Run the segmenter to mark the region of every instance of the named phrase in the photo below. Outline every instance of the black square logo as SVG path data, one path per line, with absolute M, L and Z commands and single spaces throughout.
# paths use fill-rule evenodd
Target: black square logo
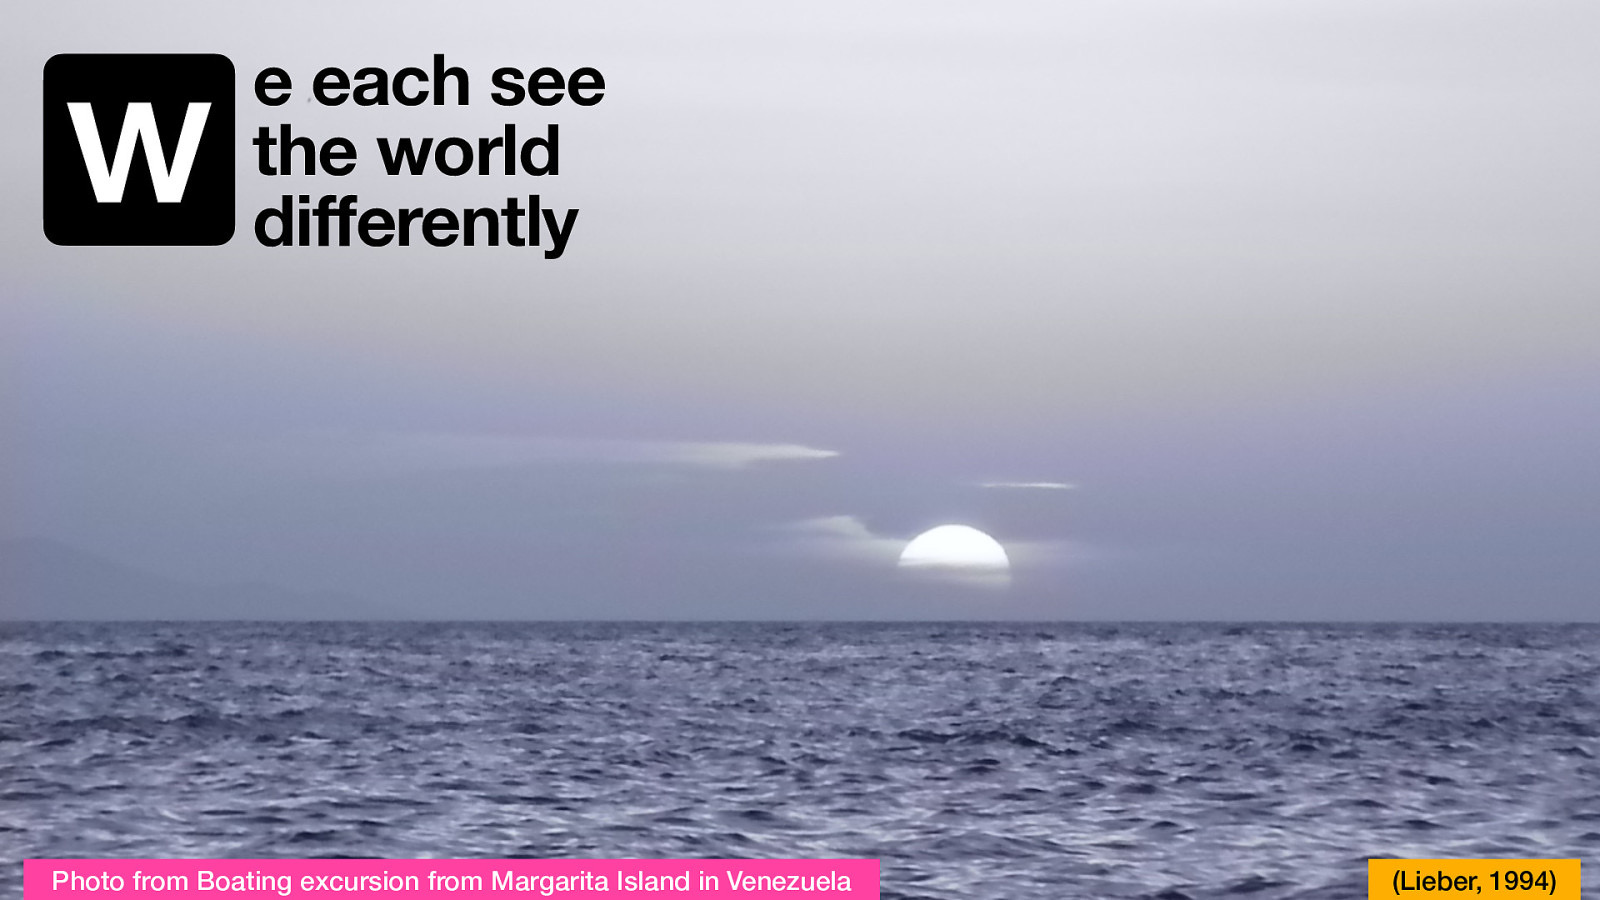
M 221 245 L 233 237 L 235 201 L 234 66 L 227 57 L 214 54 L 59 54 L 45 63 L 43 79 L 43 224 L 46 237 L 57 245 Z

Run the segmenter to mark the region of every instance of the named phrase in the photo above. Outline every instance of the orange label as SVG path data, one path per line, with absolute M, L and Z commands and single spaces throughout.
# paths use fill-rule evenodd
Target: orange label
M 1369 859 L 1368 899 L 1373 900 L 1456 898 L 1554 898 L 1558 900 L 1580 900 L 1580 861 L 1576 859 Z

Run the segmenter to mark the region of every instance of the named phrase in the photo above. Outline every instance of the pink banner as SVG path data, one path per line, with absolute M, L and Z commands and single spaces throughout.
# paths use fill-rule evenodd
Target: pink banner
M 116 898 L 257 898 L 311 895 L 371 894 L 410 898 L 479 898 L 521 896 L 694 897 L 773 897 L 879 898 L 879 861 L 865 859 L 787 860 L 689 859 L 434 860 L 300 859 L 201 860 L 143 859 L 27 859 L 24 864 L 24 900 L 40 900 L 47 897 Z

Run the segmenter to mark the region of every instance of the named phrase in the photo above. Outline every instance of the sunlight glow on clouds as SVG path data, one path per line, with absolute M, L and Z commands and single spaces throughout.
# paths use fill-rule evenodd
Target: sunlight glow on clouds
M 838 560 L 880 562 L 887 567 L 895 566 L 903 550 L 914 535 L 894 535 L 875 532 L 855 515 L 835 515 L 807 519 L 781 526 L 790 548 L 803 554 Z M 1081 542 L 1064 539 L 1006 539 L 1001 541 L 1013 564 L 1033 569 L 1076 565 L 1108 557 L 1106 552 Z

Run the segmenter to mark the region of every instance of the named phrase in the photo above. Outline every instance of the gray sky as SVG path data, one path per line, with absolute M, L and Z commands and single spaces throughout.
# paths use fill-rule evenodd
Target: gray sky
M 1600 619 L 1600 119 L 1600 8 L 1584 2 L 1232 2 L 663 4 L 271 4 L 220 14 L 213 4 L 34 3 L 13 11 L 0 41 L 7 127 L 0 135 L 0 538 L 41 537 L 176 580 L 350 594 L 407 617 Z M 52 53 L 220 51 L 238 68 L 239 228 L 222 248 L 54 247 L 40 230 L 40 72 Z M 261 248 L 250 234 L 254 213 L 286 193 L 360 193 L 362 206 L 490 206 L 529 192 L 582 211 L 563 259 L 505 248 Z M 391 179 L 380 174 L 374 136 L 493 135 L 561 123 L 561 176 Z M 325 110 L 303 99 L 318 67 L 427 66 L 436 51 L 471 73 L 470 106 Z M 905 580 L 892 565 L 900 543 L 945 521 L 983 527 L 1013 552 L 1008 588 Z M 362 161 L 348 179 L 259 177 L 247 142 L 257 126 L 287 121 L 308 135 L 353 137 Z M 604 71 L 608 97 L 595 108 L 498 107 L 487 99 L 494 68 L 548 65 Z M 255 72 L 272 64 L 295 76 L 295 100 L 269 110 L 248 93 Z M 982 486 L 1055 481 L 1072 489 Z

